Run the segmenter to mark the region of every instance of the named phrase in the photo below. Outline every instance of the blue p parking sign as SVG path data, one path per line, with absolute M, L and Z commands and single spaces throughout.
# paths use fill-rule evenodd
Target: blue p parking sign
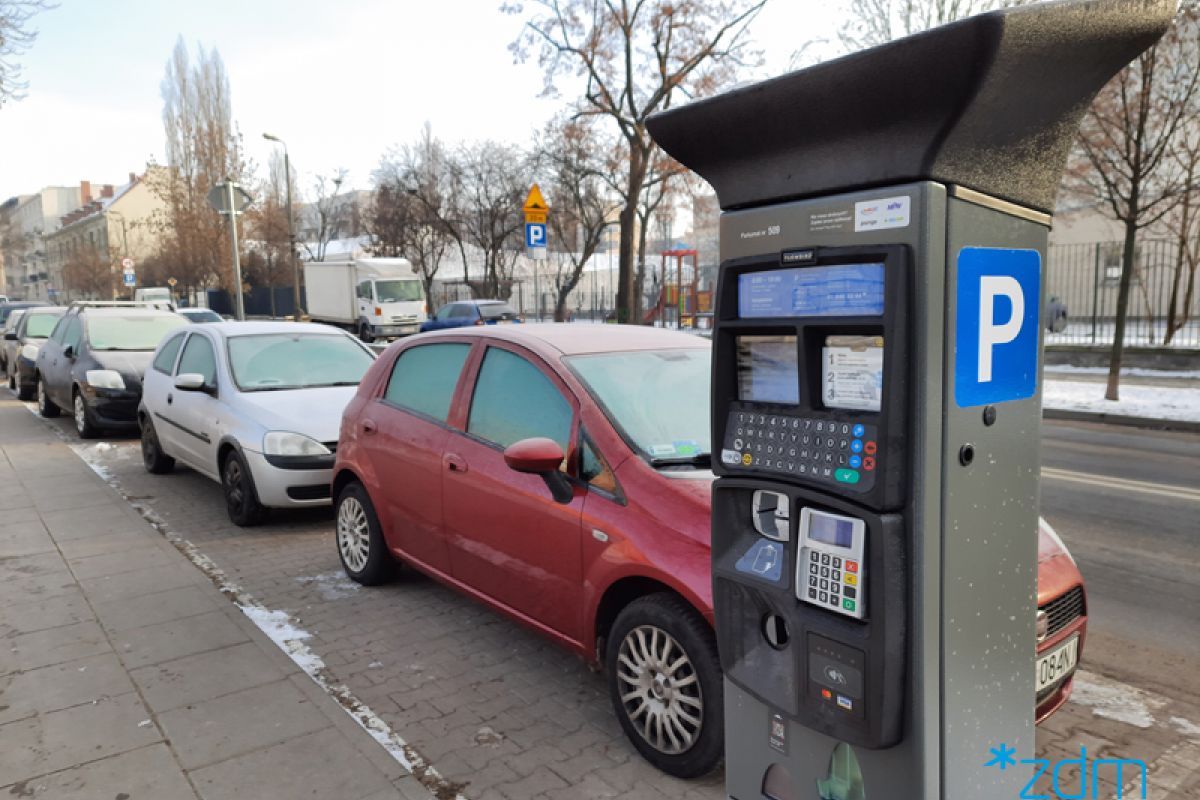
M 1032 397 L 1037 390 L 1041 255 L 1035 250 L 964 248 L 957 259 L 957 313 L 955 347 L 955 401 L 959 407 L 970 407 Z
M 526 241 L 527 248 L 547 247 L 546 230 L 546 225 L 543 223 L 527 223 L 525 227 Z

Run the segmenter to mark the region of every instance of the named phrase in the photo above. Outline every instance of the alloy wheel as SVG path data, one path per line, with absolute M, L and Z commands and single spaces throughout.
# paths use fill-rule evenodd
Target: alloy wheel
M 697 742 L 703 722 L 703 697 L 698 675 L 688 655 L 676 639 L 664 630 L 653 625 L 643 625 L 630 630 L 620 645 L 617 674 L 622 703 L 630 721 L 647 743 L 662 753 L 673 755 L 685 752 Z
M 87 429 L 87 415 L 85 402 L 81 394 L 76 393 L 74 399 L 74 418 L 76 429 L 81 435 Z
M 336 533 L 339 550 L 346 565 L 354 572 L 360 572 L 366 567 L 370 549 L 370 534 L 369 523 L 365 509 L 356 497 L 346 497 L 339 506 L 337 516 Z
M 227 489 L 229 504 L 239 508 L 244 505 L 246 487 L 242 467 L 237 458 L 230 458 L 226 461 L 225 472 L 225 481 Z

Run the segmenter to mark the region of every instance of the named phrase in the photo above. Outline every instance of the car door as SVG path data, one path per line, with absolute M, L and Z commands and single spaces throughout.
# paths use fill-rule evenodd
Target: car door
M 391 546 L 399 549 L 411 560 L 448 575 L 450 571 L 450 557 L 442 530 L 443 518 L 441 460 L 448 433 L 448 419 L 471 348 L 469 340 L 452 340 L 407 347 L 400 351 L 380 396 L 362 410 L 358 420 L 360 448 L 378 482 L 368 488 Z
M 505 344 L 494 343 L 484 352 L 466 413 L 465 431 L 451 431 L 443 459 L 443 508 L 454 577 L 464 583 L 576 642 L 581 638 L 581 517 L 585 488 L 574 484 L 572 500 L 566 504 L 555 502 L 541 476 L 515 472 L 505 464 L 503 449 L 529 437 L 551 437 L 570 455 L 578 403 L 554 373 L 535 356 Z
M 142 405 L 150 416 L 160 448 L 168 455 L 176 457 L 181 451 L 177 428 L 167 412 L 172 410 L 167 403 L 167 397 L 175 391 L 173 385 L 176 362 L 187 332 L 181 331 L 167 339 L 159 348 L 143 379 Z
M 214 344 L 206 334 L 192 331 L 183 346 L 175 372 L 176 376 L 187 374 L 201 374 L 205 381 L 206 391 L 180 390 L 171 385 L 167 395 L 167 413 L 173 421 L 182 458 L 194 468 L 211 477 L 217 477 L 216 449 L 221 437 L 219 426 L 221 411 Z
M 43 370 L 44 380 L 48 396 L 61 409 L 71 409 L 73 404 L 71 370 L 78 357 L 82 341 L 82 323 L 79 315 L 70 315 L 65 318 L 57 348 L 50 353 L 49 363 Z

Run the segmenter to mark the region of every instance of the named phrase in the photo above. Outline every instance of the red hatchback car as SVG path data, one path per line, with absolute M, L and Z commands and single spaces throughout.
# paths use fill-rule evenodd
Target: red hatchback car
M 451 330 L 413 337 L 391 346 L 371 367 L 343 417 L 334 475 L 337 548 L 347 575 L 365 585 L 385 581 L 399 559 L 543 633 L 606 669 L 614 709 L 629 739 L 652 764 L 680 778 L 705 774 L 720 763 L 723 750 L 722 678 L 713 628 L 710 546 L 709 341 L 689 335 L 635 326 L 529 325 Z M 1058 538 L 1044 526 L 1040 539 L 1038 718 L 1066 700 L 1085 627 L 1082 579 Z

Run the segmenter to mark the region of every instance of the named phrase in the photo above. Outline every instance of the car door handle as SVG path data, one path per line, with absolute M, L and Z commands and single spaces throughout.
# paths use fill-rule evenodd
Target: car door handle
M 173 403 L 173 395 L 169 393 L 167 396 L 166 401 L 169 405 Z
M 377 429 L 376 423 L 373 421 L 368 419 L 362 421 L 361 428 L 363 433 L 369 435 L 376 433 Z
M 465 473 L 469 470 L 466 461 L 462 457 L 455 454 L 446 454 L 443 458 L 443 462 L 448 470 L 454 472 Z

